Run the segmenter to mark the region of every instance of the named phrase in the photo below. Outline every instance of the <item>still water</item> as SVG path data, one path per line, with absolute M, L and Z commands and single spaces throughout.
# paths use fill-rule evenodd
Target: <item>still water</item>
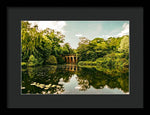
M 65 64 L 67 65 L 52 65 L 44 66 L 32 67 L 22 68 L 22 80 L 21 93 L 24 94 L 73 94 L 129 94 L 129 77 L 128 73 L 121 74 L 117 76 L 113 77 L 115 76 L 108 75 L 101 71 L 99 71 L 94 68 L 82 68 L 75 65 Z

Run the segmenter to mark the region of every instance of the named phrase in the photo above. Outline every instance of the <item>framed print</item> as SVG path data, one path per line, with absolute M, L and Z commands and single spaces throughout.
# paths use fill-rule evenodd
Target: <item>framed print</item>
M 143 7 L 32 7 L 7 7 L 6 12 L 7 10 L 7 107 L 10 108 L 142 108 L 143 106 L 143 38 Z
M 129 21 L 124 20 L 122 21 L 118 20 L 118 21 L 112 20 L 114 21 L 79 21 L 81 20 L 73 21 L 57 21 L 59 20 L 53 21 L 44 20 L 32 21 L 25 21 L 21 21 L 21 72 L 21 95 L 50 95 L 65 94 L 69 95 L 84 94 L 91 94 L 95 95 L 112 94 L 110 95 L 122 94 L 120 95 L 130 94 L 130 87 L 129 64 Z M 98 35 L 101 33 L 101 36 Z

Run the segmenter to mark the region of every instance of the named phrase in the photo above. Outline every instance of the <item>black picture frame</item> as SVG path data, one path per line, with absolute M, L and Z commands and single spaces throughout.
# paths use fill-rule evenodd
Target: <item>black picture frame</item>
M 47 6 L 40 7 L 42 6 L 34 7 L 29 5 L 20 7 L 14 3 L 8 2 L 3 5 L 3 21 L 5 20 L 4 24 L 6 33 L 3 35 L 7 38 L 5 42 L 7 46 L 6 51 L 6 74 L 5 83 L 6 89 L 4 89 L 6 93 L 4 102 L 7 109 L 24 108 L 67 108 L 100 108 L 143 108 L 143 91 L 144 93 L 143 84 L 144 77 L 143 70 L 143 41 L 144 37 L 143 30 L 143 7 L 138 4 L 137 6 L 126 6 L 118 7 L 117 5 L 111 6 L 113 5 L 108 5 L 100 6 L 96 5 L 86 6 L 86 8 L 83 4 L 78 6 L 74 5 L 72 7 L 59 5 Z M 129 20 L 130 22 L 130 85 L 131 83 L 130 91 L 130 95 L 69 95 L 36 95 L 38 96 L 32 95 L 30 96 L 20 95 L 20 80 L 20 58 L 21 58 L 20 45 L 20 20 L 28 20 L 33 20 Z M 51 14 L 50 18 L 47 14 Z

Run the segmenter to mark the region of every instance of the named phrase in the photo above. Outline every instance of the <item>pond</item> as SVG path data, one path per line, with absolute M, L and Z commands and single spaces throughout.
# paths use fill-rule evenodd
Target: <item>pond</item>
M 96 70 L 95 68 L 91 68 L 79 67 L 77 65 L 73 64 L 66 64 L 64 65 L 48 65 L 44 66 L 32 67 L 22 68 L 22 79 L 21 94 L 33 94 L 37 95 L 42 94 L 88 94 L 129 94 L 129 74 L 127 73 L 123 73 L 117 76 L 112 76 L 104 73 L 104 72 Z

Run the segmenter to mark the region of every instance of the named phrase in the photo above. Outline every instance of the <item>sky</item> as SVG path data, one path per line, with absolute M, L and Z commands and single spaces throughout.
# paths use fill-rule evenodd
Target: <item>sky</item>
M 125 35 L 129 35 L 129 21 L 29 21 L 30 24 L 31 22 L 31 26 L 35 26 L 33 25 L 37 24 L 40 30 L 45 30 L 43 29 L 50 28 L 56 30 L 54 31 L 59 31 L 66 36 L 65 37 L 64 43 L 69 43 L 72 48 L 76 49 L 78 46 L 79 41 L 80 43 L 80 37 L 85 37 L 89 39 L 89 40 L 93 40 L 94 38 L 98 37 L 106 39 L 110 37 L 119 37 Z

